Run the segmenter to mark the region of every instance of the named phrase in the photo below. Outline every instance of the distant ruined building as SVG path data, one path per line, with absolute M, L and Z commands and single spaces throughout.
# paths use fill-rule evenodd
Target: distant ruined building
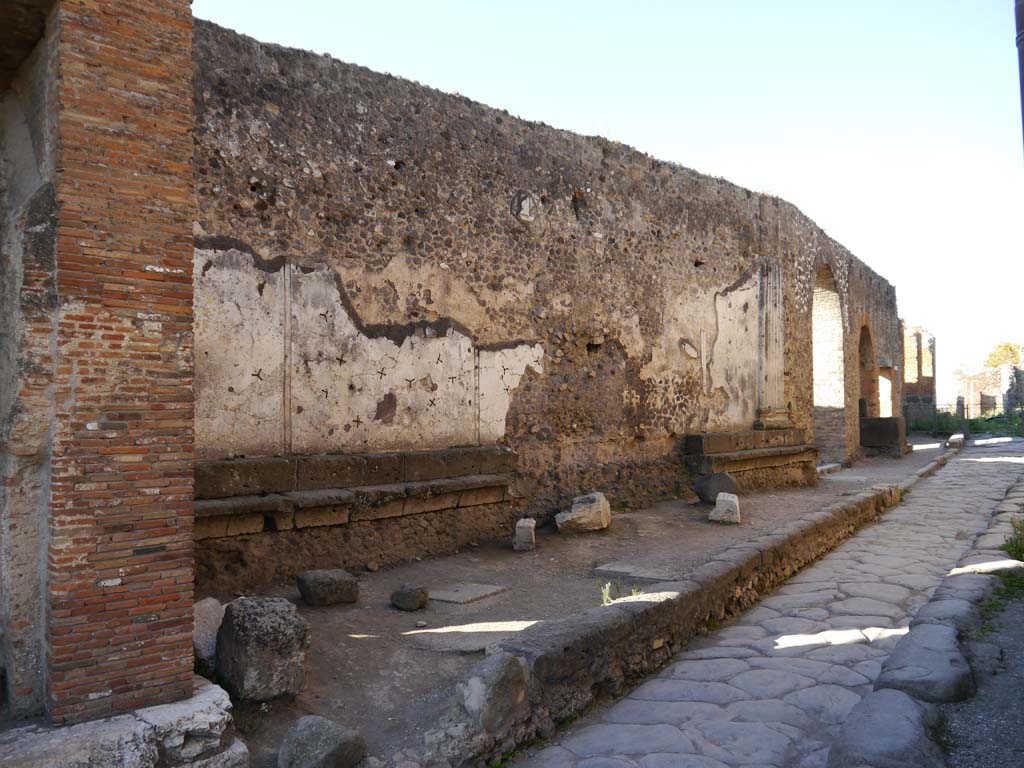
M 908 428 L 929 429 L 933 427 L 938 404 L 936 392 L 936 341 L 933 335 L 919 327 L 915 326 L 904 330 L 904 356 L 903 415 Z
M 962 374 L 957 377 L 958 396 L 957 405 L 958 412 L 967 418 L 972 418 L 1004 413 L 1024 408 L 1024 369 L 1017 365 L 1006 364 L 996 367 L 988 367 L 974 373 Z
M 547 517 L 581 492 L 600 489 L 616 504 L 641 505 L 678 494 L 705 472 L 728 469 L 745 489 L 814 483 L 820 462 L 854 462 L 867 451 L 904 451 L 903 404 L 934 402 L 934 342 L 918 335 L 913 382 L 903 372 L 906 345 L 893 287 L 788 202 L 652 158 L 618 143 L 530 123 L 472 101 L 326 57 L 262 43 L 192 18 L 188 0 L 17 0 L 0 6 L 0 664 L 5 716 L 72 723 L 193 697 L 192 607 L 196 592 L 259 589 L 310 567 L 353 567 L 455 551 L 472 541 L 507 536 L 519 516 Z

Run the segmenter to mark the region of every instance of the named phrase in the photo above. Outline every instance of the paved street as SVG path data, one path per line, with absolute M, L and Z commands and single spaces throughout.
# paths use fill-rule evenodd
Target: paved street
M 905 501 L 814 565 L 802 571 L 737 620 L 689 646 L 670 665 L 618 701 L 573 724 L 548 747 L 519 759 L 519 768 L 725 768 L 731 766 L 821 768 L 826 764 L 830 741 L 852 707 L 869 691 L 882 663 L 939 582 L 987 525 L 994 509 L 1024 472 L 1024 442 L 1017 441 L 969 447 L 935 476 L 917 483 Z

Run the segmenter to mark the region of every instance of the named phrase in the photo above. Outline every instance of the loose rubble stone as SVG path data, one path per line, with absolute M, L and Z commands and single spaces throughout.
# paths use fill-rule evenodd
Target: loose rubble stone
M 363 758 L 366 751 L 365 741 L 357 731 L 343 727 L 328 719 L 313 715 L 307 715 L 295 722 L 286 734 L 278 753 L 278 768 L 354 768 Z
M 974 694 L 975 684 L 971 670 L 958 644 L 956 630 L 951 626 L 939 624 L 921 624 L 914 627 L 903 637 L 887 660 L 883 663 L 882 670 L 875 684 L 876 689 L 891 688 L 903 691 L 921 700 L 935 703 L 959 701 Z
M 718 472 L 702 476 L 694 485 L 694 491 L 702 502 L 714 504 L 720 493 L 738 494 L 738 487 L 735 481 L 728 472 Z
M 604 495 L 598 491 L 574 499 L 570 509 L 556 515 L 556 523 L 559 531 L 569 533 L 595 531 L 609 528 L 611 521 L 611 513 L 609 503 Z
M 237 698 L 252 701 L 264 701 L 283 695 L 296 695 L 304 688 L 306 654 L 310 644 L 309 626 L 288 600 L 281 598 L 240 598 L 227 605 L 217 639 L 218 672 L 230 693 Z
M 196 657 L 206 664 L 211 670 L 215 668 L 217 636 L 225 611 L 224 607 L 216 598 L 208 597 L 194 604 L 193 646 Z
M 296 578 L 298 588 L 304 602 L 311 606 L 326 606 L 341 603 L 353 603 L 358 600 L 359 592 L 359 583 L 355 576 L 344 570 L 334 569 L 332 570 L 313 570 L 300 572 Z
M 429 600 L 429 595 L 426 589 L 418 587 L 412 587 L 404 585 L 393 592 L 390 597 L 392 605 L 402 611 L 416 611 L 427 607 Z
M 715 507 L 709 513 L 709 521 L 729 524 L 739 524 L 741 520 L 738 497 L 735 494 L 722 492 L 718 494 Z
M 516 524 L 513 545 L 514 551 L 529 551 L 535 549 L 535 534 L 536 520 L 532 518 L 522 518 Z
M 894 690 L 880 690 L 868 695 L 852 709 L 830 750 L 827 764 L 828 768 L 941 768 L 946 765 L 941 750 L 928 734 L 934 716 L 931 711 L 903 692 Z

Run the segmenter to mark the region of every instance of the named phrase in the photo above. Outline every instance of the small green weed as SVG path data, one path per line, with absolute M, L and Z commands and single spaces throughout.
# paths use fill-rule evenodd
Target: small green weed
M 1001 548 L 1009 554 L 1014 559 L 1024 561 L 1024 519 L 1018 518 L 1011 521 L 1013 532 L 1006 540 Z
M 609 605 L 617 599 L 623 596 L 622 584 L 617 580 L 613 582 L 608 582 L 603 585 L 601 589 L 601 605 Z M 630 591 L 630 595 L 635 597 L 644 594 L 643 589 L 637 586 L 633 586 Z
M 993 632 L 995 628 L 993 622 L 994 618 L 1005 609 L 1010 602 L 1024 599 L 1024 575 L 1014 572 L 1005 572 L 997 574 L 1002 584 L 995 589 L 990 597 L 979 605 L 981 624 L 974 633 L 974 637 L 981 638 Z

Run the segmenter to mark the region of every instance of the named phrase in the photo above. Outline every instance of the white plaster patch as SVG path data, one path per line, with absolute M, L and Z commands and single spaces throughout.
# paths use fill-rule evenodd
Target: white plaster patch
M 331 267 L 259 269 L 251 255 L 234 250 L 214 251 L 196 250 L 196 452 L 203 458 L 340 451 L 424 449 L 497 442 L 503 437 L 510 400 L 528 367 L 542 374 L 544 350 L 540 344 L 523 343 L 499 349 L 478 350 L 472 338 L 446 319 L 402 326 L 384 324 L 361 326 L 351 309 L 338 276 Z M 468 288 L 450 285 L 441 292 L 445 296 L 463 296 Z
M 479 355 L 479 440 L 481 444 L 495 443 L 505 434 L 507 414 L 511 403 L 512 395 L 518 387 L 527 367 L 538 373 L 543 373 L 543 348 L 541 344 L 519 346 L 498 350 L 480 350 Z
M 284 270 L 263 271 L 254 266 L 253 256 L 236 250 L 219 251 L 195 250 L 194 322 L 196 411 L 195 416 L 196 447 L 198 458 L 221 458 L 237 455 L 267 455 L 285 451 L 284 433 Z

